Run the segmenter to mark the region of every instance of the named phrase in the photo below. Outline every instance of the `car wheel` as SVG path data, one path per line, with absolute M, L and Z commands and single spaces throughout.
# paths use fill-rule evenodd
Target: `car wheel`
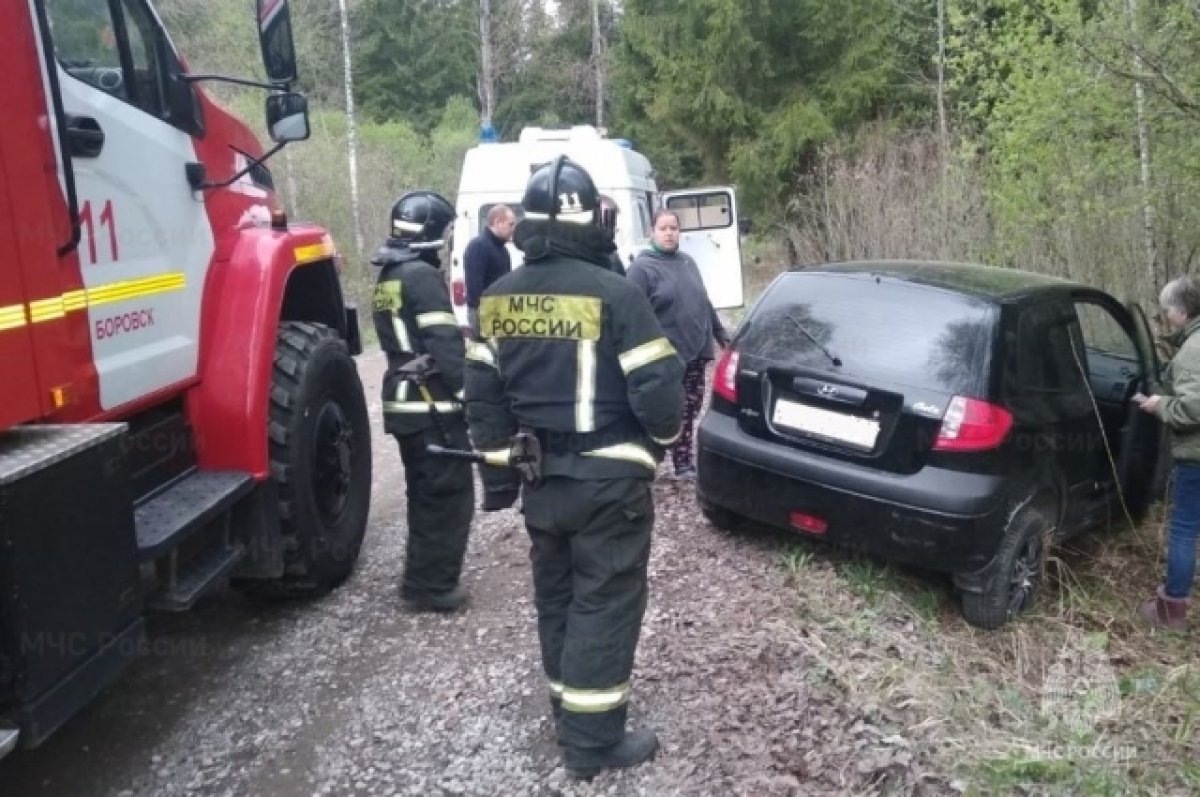
M 1006 529 L 982 591 L 964 593 L 962 597 L 962 611 L 967 622 L 976 627 L 991 630 L 1000 628 L 1012 619 L 1030 609 L 1036 601 L 1044 576 L 1047 533 L 1051 525 L 1039 511 L 1027 507 L 1013 518 Z

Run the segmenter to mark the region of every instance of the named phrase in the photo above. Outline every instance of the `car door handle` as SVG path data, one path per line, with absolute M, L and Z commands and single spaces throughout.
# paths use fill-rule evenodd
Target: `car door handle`
M 96 158 L 101 154 L 105 141 L 105 135 L 98 122 L 92 117 L 71 115 L 67 117 L 66 130 L 71 156 L 85 158 Z

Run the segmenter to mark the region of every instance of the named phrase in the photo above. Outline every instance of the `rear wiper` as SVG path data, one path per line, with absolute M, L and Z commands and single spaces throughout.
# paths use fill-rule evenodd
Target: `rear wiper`
M 836 367 L 841 367 L 843 364 L 841 360 L 824 346 L 817 339 L 801 322 L 789 314 L 787 318 L 792 321 L 803 334 L 811 340 L 830 361 Z

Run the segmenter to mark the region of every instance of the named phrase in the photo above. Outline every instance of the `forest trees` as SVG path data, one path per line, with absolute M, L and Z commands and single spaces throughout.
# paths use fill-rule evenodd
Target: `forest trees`
M 487 109 L 501 140 L 513 140 L 526 125 L 562 126 L 603 121 L 610 135 L 631 139 L 653 161 L 663 188 L 716 180 L 736 184 L 743 207 L 776 236 L 787 236 L 793 261 L 848 256 L 971 258 L 1059 273 L 1146 298 L 1168 277 L 1192 267 L 1200 250 L 1200 151 L 1190 144 L 1200 116 L 1200 2 L 1193 0 L 535 0 L 292 0 L 303 89 L 313 101 L 316 145 L 294 150 L 298 178 L 288 196 L 305 213 L 344 216 L 329 190 L 342 191 L 347 151 L 340 6 L 347 5 L 353 23 L 354 100 L 362 115 L 364 206 L 382 207 L 388 195 L 421 181 L 453 193 L 462 151 L 475 141 Z M 252 0 L 157 0 L 190 64 L 199 70 L 258 74 Z M 217 85 L 209 87 L 251 120 L 261 114 L 260 99 Z M 323 139 L 337 136 L 343 157 L 332 163 Z M 489 79 L 484 78 L 482 34 L 490 41 Z M 373 210 L 365 209 L 363 226 L 370 237 Z

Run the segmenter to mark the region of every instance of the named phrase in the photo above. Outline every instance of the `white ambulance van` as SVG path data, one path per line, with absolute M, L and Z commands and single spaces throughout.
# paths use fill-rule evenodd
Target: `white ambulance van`
M 744 303 L 740 236 L 735 193 L 731 187 L 714 187 L 658 193 L 653 165 L 625 140 L 608 138 L 593 126 L 577 126 L 566 129 L 524 128 L 516 143 L 482 143 L 466 152 L 456 202 L 457 217 L 453 229 L 451 281 L 455 314 L 464 328 L 468 325 L 463 257 L 468 243 L 485 229 L 488 210 L 501 203 L 509 205 L 521 220 L 521 199 L 532 170 L 564 154 L 587 169 L 600 193 L 612 198 L 619 207 L 615 240 L 622 261 L 627 269 L 635 256 L 650 245 L 652 214 L 663 205 L 679 213 L 681 224 L 680 248 L 692 256 L 698 264 L 711 300 L 718 309 L 741 307 Z M 512 243 L 508 245 L 514 267 L 520 267 L 523 255 Z

